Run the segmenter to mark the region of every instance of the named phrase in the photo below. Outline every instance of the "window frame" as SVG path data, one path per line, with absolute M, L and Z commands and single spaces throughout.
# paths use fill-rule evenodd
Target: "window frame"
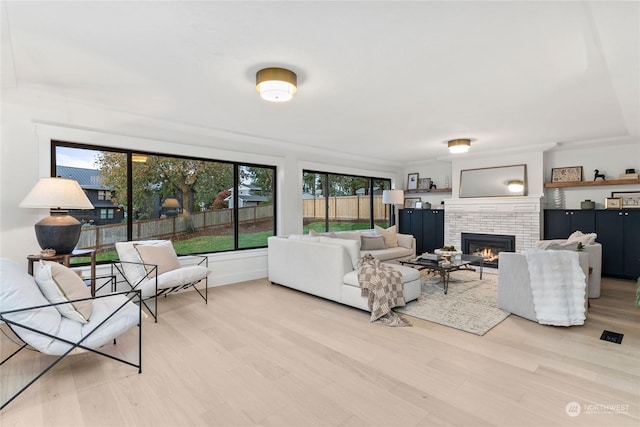
M 325 210 L 325 216 L 324 220 L 325 226 L 324 232 L 330 231 L 329 228 L 329 182 L 329 176 L 338 176 L 362 179 L 367 179 L 369 182 L 369 206 L 370 210 L 369 225 L 370 229 L 373 229 L 375 224 L 374 211 L 374 186 L 375 182 L 381 182 L 379 181 L 387 182 L 390 190 L 392 180 L 388 178 L 366 176 L 362 175 L 355 175 L 343 173 L 331 172 L 308 169 L 303 169 L 302 172 L 303 181 L 305 174 L 312 174 L 321 175 L 323 178 L 323 194 Z
M 231 161 L 184 155 L 118 148 L 91 144 L 71 142 L 55 139 L 50 139 L 50 176 L 56 177 L 57 158 L 56 148 L 60 147 L 119 153 L 126 155 L 127 175 L 127 192 L 126 225 L 127 241 L 131 241 L 133 237 L 134 218 L 133 203 L 129 202 L 133 199 L 133 165 L 132 154 L 139 154 L 153 156 L 160 156 L 179 159 L 219 163 L 233 165 L 233 197 L 234 201 L 232 214 L 233 222 L 233 248 L 211 252 L 193 253 L 197 254 L 220 253 L 267 248 L 267 243 L 259 246 L 239 247 L 238 199 L 239 177 L 239 171 L 241 167 L 263 168 L 272 170 L 273 181 L 272 186 L 273 214 L 272 226 L 273 236 L 277 236 L 277 207 L 278 199 L 276 178 L 278 174 L 278 166 L 247 162 Z

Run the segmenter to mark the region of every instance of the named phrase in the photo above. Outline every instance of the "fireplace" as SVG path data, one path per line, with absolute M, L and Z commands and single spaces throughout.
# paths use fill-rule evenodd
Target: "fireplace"
M 484 258 L 484 265 L 490 267 L 498 267 L 499 252 L 515 252 L 515 236 L 511 235 L 487 234 L 461 233 L 461 250 L 466 254 L 481 256 Z

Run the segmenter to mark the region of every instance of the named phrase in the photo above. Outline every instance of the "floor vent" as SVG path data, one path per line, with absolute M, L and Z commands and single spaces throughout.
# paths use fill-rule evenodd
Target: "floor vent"
M 624 334 L 614 332 L 610 331 L 604 330 L 600 338 L 602 340 L 618 344 L 621 344 L 622 340 L 623 340 Z

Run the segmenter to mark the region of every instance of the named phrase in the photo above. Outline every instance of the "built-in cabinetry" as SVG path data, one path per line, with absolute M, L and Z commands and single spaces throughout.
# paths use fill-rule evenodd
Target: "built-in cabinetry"
M 592 233 L 596 231 L 595 218 L 594 210 L 544 210 L 544 239 L 565 239 L 571 234 L 576 231 L 581 231 L 584 233 Z
M 598 240 L 603 246 L 603 253 L 602 274 L 633 279 L 640 277 L 640 210 L 598 210 L 596 214 L 596 231 L 598 235 Z
M 444 244 L 444 217 L 445 211 L 441 209 L 400 209 L 399 224 L 399 232 L 405 234 L 412 234 L 416 239 L 416 250 L 417 254 L 421 254 L 425 252 L 432 252 L 436 249 L 441 248 Z
M 562 239 L 566 238 L 575 231 L 581 231 L 585 233 L 594 232 L 598 234 L 597 241 L 601 243 L 603 248 L 602 275 L 634 279 L 640 278 L 640 210 L 626 209 L 624 210 L 544 210 L 544 239 Z

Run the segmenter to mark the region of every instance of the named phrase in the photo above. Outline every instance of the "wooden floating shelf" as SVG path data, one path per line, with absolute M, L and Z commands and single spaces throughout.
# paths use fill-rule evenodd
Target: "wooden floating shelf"
M 553 182 L 545 183 L 544 186 L 546 188 L 554 188 L 577 187 L 597 186 L 610 185 L 627 185 L 640 184 L 640 179 L 610 179 L 612 180 L 601 181 L 603 180 L 593 181 L 587 181 L 565 182 Z
M 435 188 L 437 189 L 419 189 L 405 190 L 406 195 L 407 194 L 418 193 L 451 193 L 453 189 L 449 188 L 443 188 L 439 189 Z

